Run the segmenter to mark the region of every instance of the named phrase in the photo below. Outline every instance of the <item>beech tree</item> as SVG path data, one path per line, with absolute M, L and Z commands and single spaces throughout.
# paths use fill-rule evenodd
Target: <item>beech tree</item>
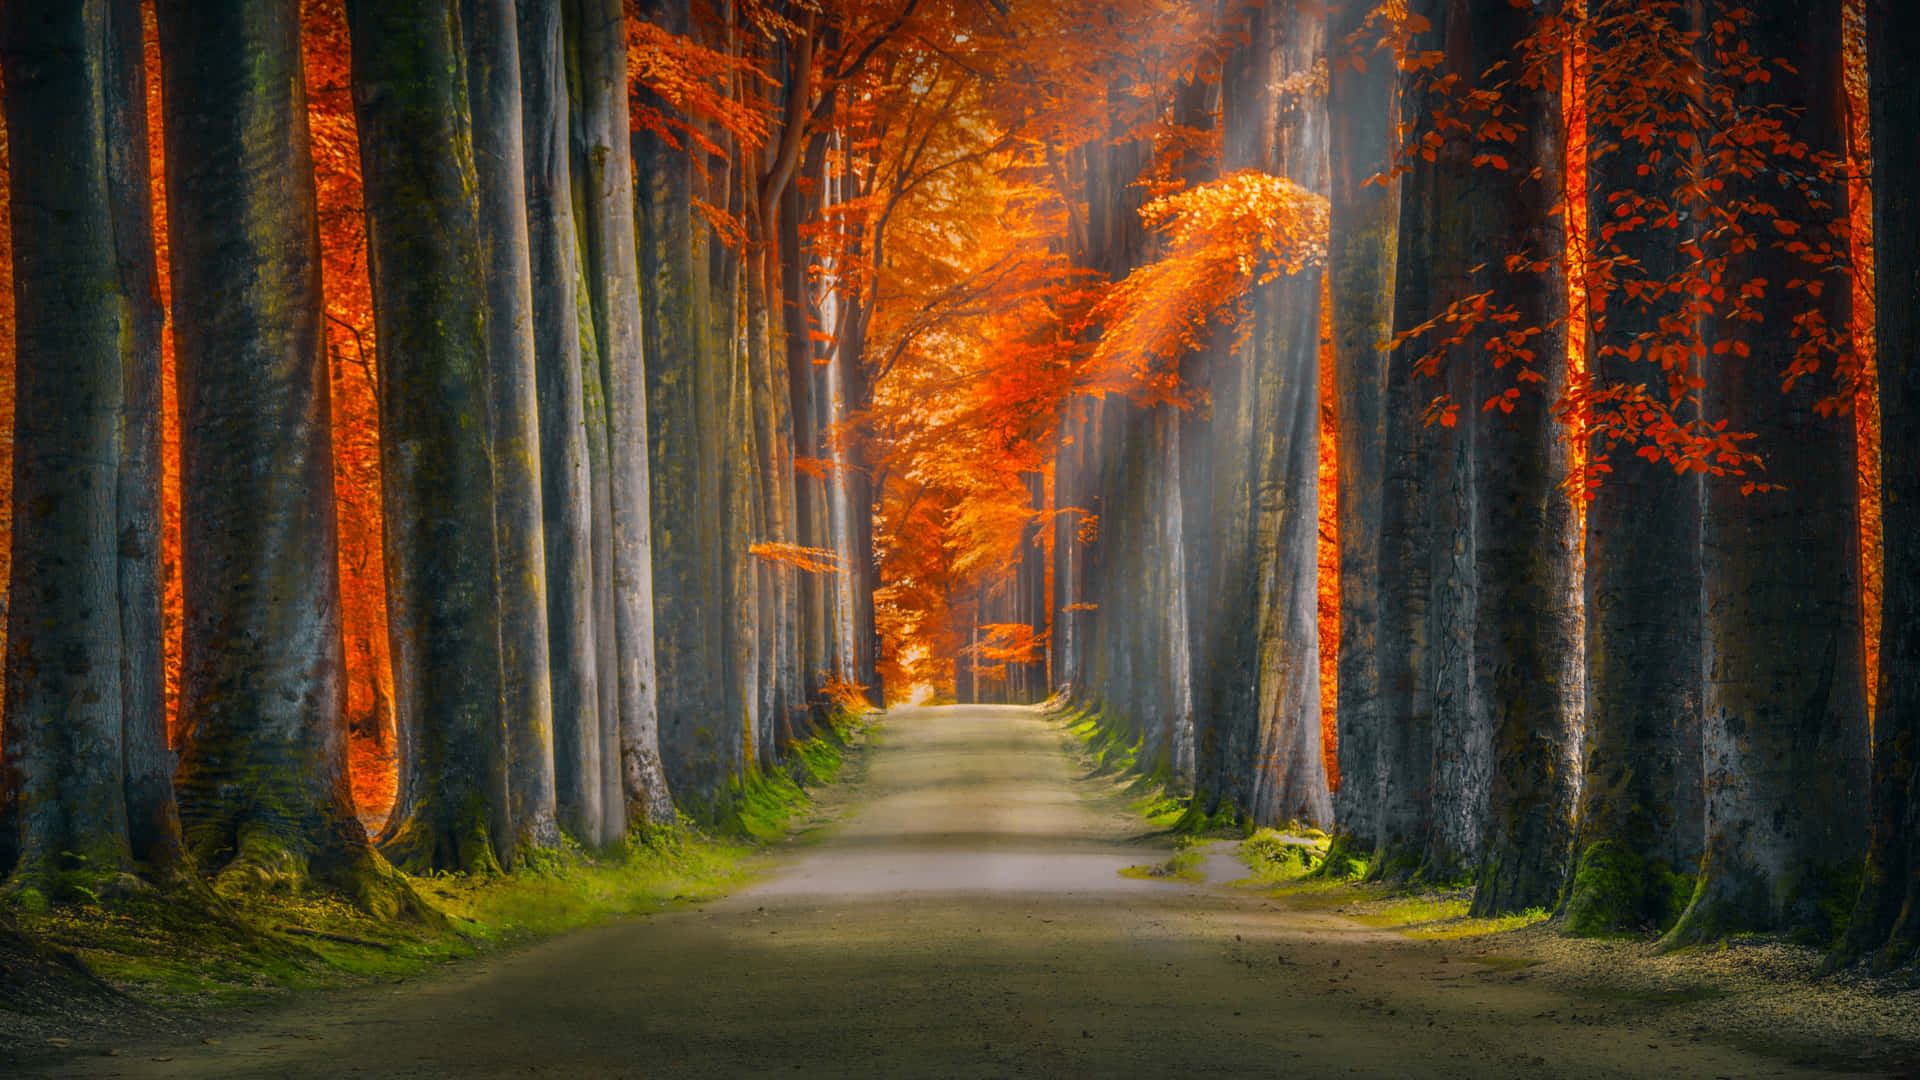
M 1559 80 L 1520 75 L 1507 84 L 1506 125 L 1520 129 L 1516 138 L 1481 127 L 1476 151 L 1492 156 L 1504 142 L 1513 156 L 1506 169 L 1474 167 L 1467 192 L 1472 222 L 1473 289 L 1489 291 L 1520 315 L 1520 326 L 1540 332 L 1520 347 L 1496 325 L 1486 330 L 1485 357 L 1455 355 L 1452 383 L 1473 388 L 1455 399 L 1472 440 L 1473 517 L 1466 536 L 1475 551 L 1474 705 L 1489 710 L 1491 772 L 1485 836 L 1472 911 L 1483 916 L 1554 904 L 1564 883 L 1574 808 L 1581 694 L 1575 516 L 1561 481 L 1568 469 L 1567 442 L 1550 413 L 1568 378 L 1564 287 L 1550 276 L 1530 273 L 1517 259 L 1562 263 L 1565 249 L 1563 123 Z M 1516 55 L 1530 27 L 1559 13 L 1551 2 L 1525 11 L 1504 4 L 1471 13 L 1469 71 L 1491 71 L 1499 60 Z M 1536 394 L 1493 385 L 1492 372 L 1508 365 L 1517 384 L 1538 383 Z
M 1915 363 L 1916 232 L 1920 232 L 1913 182 L 1920 149 L 1908 135 L 1920 110 L 1920 52 L 1920 13 L 1907 4 L 1869 3 L 1867 36 L 1876 249 L 1876 332 L 1882 429 L 1883 595 L 1878 693 L 1873 732 L 1870 840 L 1860 893 L 1845 934 L 1827 961 L 1830 968 L 1867 958 L 1882 971 L 1910 964 L 1920 943 L 1920 853 L 1914 816 L 1920 805 L 1914 785 L 1920 684 L 1913 667 L 1920 654 L 1920 577 L 1916 577 L 1920 470 L 1916 467 L 1915 412 L 1920 406 L 1920 369 Z
M 690 770 L 683 747 L 691 751 L 697 730 L 714 728 L 711 718 L 725 700 L 727 623 L 722 597 L 722 437 L 726 402 L 711 335 L 710 237 L 693 208 L 695 150 L 689 132 L 665 129 L 674 106 L 644 84 L 636 93 L 636 106 L 663 120 L 640 124 L 632 136 L 647 395 L 656 660 L 658 676 L 658 737 L 665 770 L 680 801 L 711 799 L 710 788 Z M 641 5 L 640 17 L 662 32 L 684 36 L 691 30 L 685 3 L 663 2 Z
M 297 6 L 289 0 L 167 3 L 157 10 L 163 66 L 170 243 L 181 408 L 185 620 L 180 703 L 186 738 L 176 779 L 187 848 L 223 891 L 296 887 L 309 878 L 333 885 L 378 914 L 425 913 L 412 891 L 371 848 L 353 812 L 347 783 L 336 527 L 333 510 L 327 377 L 322 360 L 314 181 L 306 121 Z
M 1762 928 L 1829 934 L 1820 906 L 1848 890 L 1866 844 L 1867 734 L 1859 579 L 1855 429 L 1850 417 L 1816 406 L 1831 391 L 1831 373 L 1779 380 L 1821 344 L 1822 327 L 1845 328 L 1852 294 L 1841 282 L 1818 288 L 1830 267 L 1807 262 L 1793 245 L 1829 242 L 1831 222 L 1846 219 L 1845 184 L 1816 174 L 1783 183 L 1779 172 L 1755 170 L 1726 178 L 1735 198 L 1767 203 L 1778 217 L 1754 223 L 1773 236 L 1737 228 L 1722 233 L 1731 278 L 1769 290 L 1754 306 L 1764 330 L 1749 334 L 1742 316 L 1727 318 L 1708 332 L 1744 346 L 1719 355 L 1705 373 L 1705 416 L 1752 435 L 1767 450 L 1764 491 L 1739 483 L 1708 483 L 1704 528 L 1705 636 L 1711 650 L 1703 706 L 1707 830 L 1699 883 L 1687 909 L 1665 940 L 1671 946 Z M 1786 136 L 1804 145 L 1815 161 L 1844 155 L 1841 4 L 1835 0 L 1755 8 L 1740 37 L 1747 55 L 1781 61 L 1781 69 L 1740 89 L 1745 103 L 1781 101 L 1797 110 L 1779 122 Z M 1817 287 L 1796 293 L 1794 285 L 1810 279 Z
M 130 3 L 11 4 L 0 23 L 0 63 L 4 64 L 15 262 L 15 412 L 13 498 L 26 512 L 15 517 L 8 609 L 6 710 L 0 740 L 6 797 L 0 808 L 0 859 L 10 891 L 59 900 L 117 887 L 117 877 L 135 869 L 165 879 L 183 870 L 162 699 L 158 542 L 159 329 L 146 154 L 145 72 L 138 9 Z
M 603 811 L 608 819 L 601 839 L 607 843 L 625 829 L 615 818 L 636 824 L 663 824 L 674 816 L 658 754 L 645 382 L 628 115 L 625 23 L 618 0 L 571 0 L 564 8 L 572 30 L 578 89 L 570 117 L 576 219 L 585 242 L 582 250 L 603 394 L 609 483 L 612 620 L 613 668 L 601 670 L 602 692 L 614 692 L 617 735 L 603 741 L 603 752 L 617 747 L 617 759 L 603 759 Z
M 534 332 L 517 15 L 512 0 L 462 0 L 461 21 L 472 121 L 480 235 L 485 255 L 492 459 L 495 483 L 494 525 L 498 559 L 500 640 L 512 848 L 557 846 L 551 676 Z
M 1346 0 L 1332 9 L 1327 33 L 1330 199 L 1328 278 L 1339 427 L 1340 618 L 1337 743 L 1342 781 L 1332 803 L 1342 849 L 1357 848 L 1384 867 L 1388 850 L 1405 846 L 1422 824 L 1423 814 L 1395 814 L 1404 801 L 1406 758 L 1391 755 L 1389 740 L 1413 727 L 1409 721 L 1386 724 L 1383 592 L 1398 580 L 1382 577 L 1383 514 L 1386 506 L 1385 390 L 1392 325 L 1395 258 L 1398 247 L 1398 179 L 1370 183 L 1392 175 L 1399 78 L 1398 58 L 1386 47 L 1372 0 Z
M 594 527 L 597 503 L 590 465 L 587 386 L 598 387 L 597 377 L 589 381 L 578 298 L 582 280 L 573 208 L 561 0 L 519 0 L 516 6 L 522 86 L 523 140 L 539 447 L 557 814 L 561 825 L 581 843 L 598 844 L 603 833 L 600 648 L 602 622 L 597 602 Z
M 347 6 L 364 177 L 379 365 L 389 604 L 400 728 L 401 774 L 395 809 L 381 838 L 382 849 L 408 870 L 496 871 L 513 853 L 503 704 L 486 285 L 467 85 L 453 0 L 369 4 L 356 0 Z
M 1568 928 L 1578 934 L 1671 926 L 1690 897 L 1704 830 L 1700 774 L 1701 618 L 1701 474 L 1676 475 L 1666 462 L 1641 453 L 1619 453 L 1613 424 L 1595 423 L 1588 460 L 1608 462 L 1587 506 L 1584 579 L 1586 683 L 1584 762 L 1574 875 L 1565 903 Z M 1695 22 L 1696 9 L 1674 2 L 1662 5 L 1598 5 L 1590 12 L 1604 29 L 1588 65 L 1587 115 L 1593 118 L 1586 164 L 1589 217 L 1605 230 L 1594 257 L 1624 260 L 1595 316 L 1588 339 L 1590 378 L 1596 385 L 1646 388 L 1648 369 L 1639 357 L 1687 343 L 1700 329 L 1691 303 L 1666 285 L 1688 274 L 1681 242 L 1699 231 L 1652 223 L 1625 229 L 1614 210 L 1651 175 L 1656 209 L 1675 207 L 1691 140 L 1706 138 L 1689 110 L 1692 90 L 1704 82 L 1704 28 Z

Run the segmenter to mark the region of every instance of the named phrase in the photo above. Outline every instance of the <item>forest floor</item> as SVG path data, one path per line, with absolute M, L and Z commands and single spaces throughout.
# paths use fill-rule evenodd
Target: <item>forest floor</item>
M 774 858 L 764 878 L 724 898 L 638 914 L 417 977 L 312 995 L 169 1037 L 113 1044 L 9 1075 L 97 1077 L 883 1076 L 1060 1077 L 1327 1075 L 1389 1077 L 1815 1077 L 1920 1074 L 1919 991 L 1854 978 L 1814 981 L 1800 953 L 1757 941 L 1654 962 L 1640 942 L 1566 942 L 1539 924 L 1481 934 L 1457 922 L 1447 899 L 1406 901 L 1351 887 L 1229 883 L 1246 869 L 1218 852 L 1178 860 L 1174 836 L 1142 822 L 1121 782 L 1086 766 L 1065 726 L 1033 709 L 970 706 L 896 711 L 883 721 L 859 777 L 825 789 L 812 823 Z

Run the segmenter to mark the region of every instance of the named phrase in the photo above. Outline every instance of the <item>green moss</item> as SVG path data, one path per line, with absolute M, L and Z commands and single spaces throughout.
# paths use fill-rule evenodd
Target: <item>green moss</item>
M 1582 852 L 1565 900 L 1565 932 L 1573 936 L 1594 937 L 1627 934 L 1649 929 L 1664 932 L 1677 922 L 1695 890 L 1693 875 L 1677 873 L 1664 860 L 1648 859 L 1609 839 L 1592 844 Z
M 1514 972 L 1538 965 L 1544 962 L 1535 958 L 1491 955 L 1467 957 L 1468 962 L 1479 964 L 1500 972 Z
M 1334 836 L 1322 860 L 1312 873 L 1315 878 L 1331 881 L 1356 881 L 1366 877 L 1370 866 L 1370 860 L 1360 853 L 1360 843 L 1349 834 L 1341 833 Z
M 1124 868 L 1118 871 L 1121 876 L 1135 879 L 1164 880 L 1199 883 L 1205 880 L 1199 868 L 1202 860 L 1200 851 L 1188 848 L 1176 852 L 1167 859 L 1158 863 Z
M 1252 880 L 1263 883 L 1285 882 L 1300 878 L 1317 868 L 1324 859 L 1331 843 L 1324 833 L 1316 837 L 1270 829 L 1259 829 L 1240 844 L 1237 855 L 1250 867 Z

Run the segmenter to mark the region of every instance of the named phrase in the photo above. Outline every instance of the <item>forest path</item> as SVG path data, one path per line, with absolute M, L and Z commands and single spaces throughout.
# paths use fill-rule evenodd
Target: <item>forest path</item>
M 782 853 L 762 883 L 717 903 L 609 924 L 472 964 L 439 978 L 330 994 L 245 1022 L 216 1045 L 161 1046 L 65 1063 L 55 1074 L 91 1077 L 1111 1077 L 1222 1076 L 1498 1077 L 1819 1076 L 1741 1051 L 1656 1029 L 1633 1003 L 1576 1001 L 1499 966 L 1453 962 L 1463 950 L 1369 929 L 1338 915 L 1236 889 L 1122 878 L 1116 870 L 1165 857 L 1106 778 L 1087 778 L 1066 752 L 1064 732 L 1034 709 L 972 706 L 897 711 L 883 722 L 864 777 L 836 791 L 843 823 Z

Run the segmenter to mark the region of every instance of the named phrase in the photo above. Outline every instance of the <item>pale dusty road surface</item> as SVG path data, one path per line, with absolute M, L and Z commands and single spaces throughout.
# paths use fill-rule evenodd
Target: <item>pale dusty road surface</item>
M 1461 950 L 1407 939 L 1243 889 L 1122 878 L 1116 871 L 1165 857 L 1121 807 L 1110 780 L 1086 777 L 1065 751 L 1063 731 L 1029 708 L 956 707 L 900 711 L 886 719 L 863 780 L 843 794 L 845 825 L 819 843 L 792 846 L 758 886 L 717 903 L 603 926 L 456 969 L 442 978 L 342 991 L 242 1022 L 217 1044 L 153 1045 L 55 1066 L 46 1074 L 85 1077 L 1374 1077 L 1794 1077 L 1830 1075 L 1654 1027 L 1645 1014 L 1618 1003 L 1573 1000 L 1528 980 L 1525 972 L 1443 959 Z

